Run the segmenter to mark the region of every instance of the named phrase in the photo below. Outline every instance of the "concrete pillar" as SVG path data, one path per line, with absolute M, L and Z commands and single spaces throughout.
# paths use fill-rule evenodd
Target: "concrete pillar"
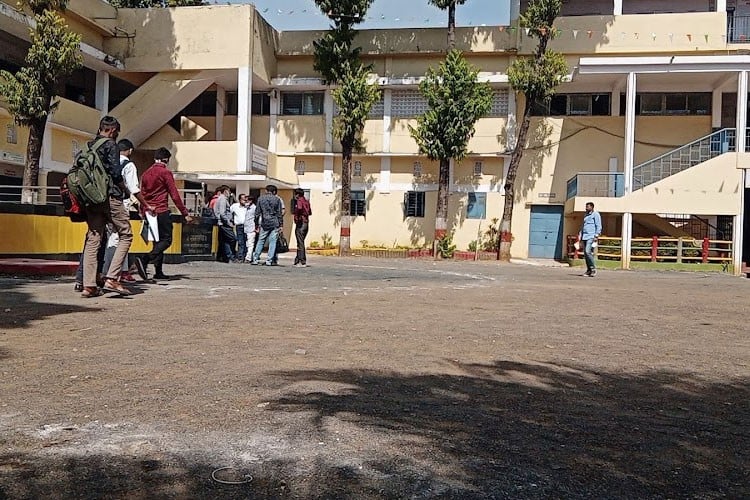
M 330 89 L 325 91 L 324 100 L 325 128 L 325 152 L 333 152 L 333 120 L 334 104 L 332 94 Z
M 332 193 L 334 190 L 334 179 L 333 172 L 334 160 L 333 156 L 324 156 L 323 184 L 323 193 Z
M 621 96 L 621 87 L 619 83 L 612 88 L 611 97 L 611 101 L 610 105 L 611 105 L 610 115 L 614 117 L 620 116 Z
M 514 149 L 517 141 L 516 131 L 517 119 L 517 96 L 515 90 L 509 87 L 508 104 L 508 117 L 506 129 L 506 150 L 510 150 Z
M 748 97 L 748 72 L 744 70 L 738 72 L 737 103 L 736 126 L 736 149 L 737 153 L 744 153 L 746 149 L 747 111 Z
M 510 0 L 510 25 L 514 25 L 518 20 L 520 16 L 520 0 Z
M 747 215 L 744 210 L 745 204 L 745 193 L 750 179 L 747 168 L 741 171 L 741 185 L 739 200 L 739 213 L 733 219 L 733 240 L 732 244 L 733 254 L 732 253 L 733 261 L 734 275 L 739 277 L 742 273 L 742 266 L 743 262 L 742 255 L 744 244 L 744 220 Z
M 382 193 L 390 193 L 391 167 L 391 157 L 381 157 L 381 163 L 379 185 L 378 189 Z
M 226 90 L 221 86 L 217 85 L 216 90 L 217 98 L 215 117 L 215 141 L 223 141 L 223 124 L 226 111 Z
M 252 77 L 251 68 L 247 66 L 238 68 L 238 81 L 237 100 L 238 104 L 237 123 L 237 157 L 236 172 L 249 172 L 251 168 L 251 152 L 252 148 L 251 137 L 251 109 Z
M 613 9 L 613 15 L 618 16 L 618 15 L 622 15 L 622 7 L 623 3 L 622 0 L 614 0 Z
M 392 101 L 392 91 L 386 88 L 383 92 L 384 107 L 383 124 L 383 135 L 382 152 L 390 152 L 391 132 L 391 123 Z
M 278 90 L 275 89 L 270 92 L 270 108 L 269 131 L 269 143 L 268 148 L 269 152 L 276 153 L 277 151 L 277 127 L 279 111 L 279 104 L 280 102 Z
M 624 166 L 624 194 L 627 195 L 633 191 L 634 144 L 635 130 L 635 109 L 637 81 L 635 73 L 629 73 L 627 79 L 626 100 L 625 135 Z
M 630 259 L 632 243 L 632 222 L 633 220 L 632 213 L 624 213 L 622 217 L 622 231 L 621 235 L 622 239 L 621 256 L 622 269 L 630 269 L 631 257 Z
M 236 189 L 235 193 L 237 197 L 237 201 L 239 201 L 239 195 L 242 194 L 248 194 L 250 189 L 250 182 L 248 181 L 236 181 L 235 185 Z
M 101 112 L 101 116 L 107 115 L 109 111 L 108 107 L 109 105 L 109 74 L 105 71 L 97 71 L 96 74 L 95 99 L 95 107 Z
M 722 118 L 721 114 L 722 104 L 722 92 L 721 88 L 717 88 L 712 91 L 712 128 L 717 129 L 721 127 Z
M 726 0 L 717 0 L 716 3 L 716 11 L 719 12 L 726 12 Z

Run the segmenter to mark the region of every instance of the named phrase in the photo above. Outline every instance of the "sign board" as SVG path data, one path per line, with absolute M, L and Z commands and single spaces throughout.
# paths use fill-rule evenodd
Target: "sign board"
M 538 193 L 538 198 L 543 199 L 555 199 L 556 197 L 556 193 Z
M 18 153 L 14 153 L 7 151 L 0 151 L 0 161 L 2 162 L 19 165 L 25 165 L 25 158 L 23 154 Z
M 214 226 L 206 223 L 201 223 L 197 224 L 182 224 L 182 255 L 187 256 L 212 256 L 213 230 Z
M 268 164 L 268 151 L 261 147 L 256 145 L 252 145 L 251 164 L 251 170 L 255 172 L 259 172 L 264 174 L 267 172 Z

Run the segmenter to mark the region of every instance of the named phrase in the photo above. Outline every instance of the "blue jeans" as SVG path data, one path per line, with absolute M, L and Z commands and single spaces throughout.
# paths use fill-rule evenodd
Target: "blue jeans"
M 236 256 L 237 260 L 244 260 L 247 252 L 246 245 L 246 236 L 243 224 L 237 224 L 235 227 L 236 236 L 237 244 L 237 251 Z
M 278 235 L 278 228 L 271 229 L 261 229 L 255 252 L 253 255 L 253 261 L 255 262 L 259 261 L 262 252 L 267 238 L 269 242 L 269 247 L 266 262 L 266 264 L 271 264 L 273 257 L 276 252 L 276 246 Z
M 595 240 L 593 238 L 588 240 L 584 240 L 584 256 L 587 268 L 587 271 L 596 271 L 596 266 L 594 254 L 594 249 L 591 247 Z

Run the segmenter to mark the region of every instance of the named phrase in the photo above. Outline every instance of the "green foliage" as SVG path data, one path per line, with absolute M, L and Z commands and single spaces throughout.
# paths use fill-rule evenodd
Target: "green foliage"
M 476 252 L 479 243 L 477 240 L 473 240 L 469 243 L 468 247 L 468 251 L 472 252 Z
M 22 0 L 17 3 L 22 7 L 27 7 L 36 15 L 42 14 L 46 11 L 52 10 L 57 11 L 64 11 L 67 6 L 68 0 Z
M 334 118 L 333 127 L 334 136 L 341 141 L 343 147 L 355 150 L 361 149 L 361 137 L 367 117 L 374 104 L 379 98 L 380 92 L 376 84 L 367 83 L 368 73 L 366 68 L 359 64 L 353 67 L 346 64 L 342 75 L 339 86 L 332 91 L 333 99 L 339 109 L 339 114 Z
M 440 256 L 447 259 L 452 258 L 456 250 L 456 246 L 453 242 L 453 234 L 448 232 L 445 236 L 437 241 L 437 251 Z
M 324 233 L 321 237 L 322 242 L 322 246 L 324 249 L 333 248 L 334 248 L 332 237 L 327 233 Z
M 522 27 L 529 28 L 530 35 L 539 38 L 539 43 L 533 58 L 524 57 L 516 59 L 510 66 L 508 71 L 509 81 L 512 88 L 523 93 L 530 102 L 545 100 L 549 99 L 554 93 L 555 89 L 566 75 L 568 70 L 564 56 L 547 48 L 548 41 L 556 36 L 557 32 L 553 25 L 555 18 L 559 15 L 562 5 L 562 0 L 532 0 L 527 9 L 521 16 L 520 22 Z
M 28 126 L 34 121 L 47 117 L 55 109 L 55 103 L 51 102 L 55 96 L 54 88 L 58 79 L 69 74 L 82 65 L 82 58 L 80 54 L 80 36 L 70 31 L 62 18 L 55 10 L 47 10 L 35 16 L 36 26 L 30 30 L 31 38 L 31 46 L 27 54 L 24 66 L 15 75 L 6 71 L 0 71 L 0 93 L 7 100 L 9 110 L 18 124 Z
M 353 47 L 354 42 L 357 32 L 354 26 L 364 21 L 365 15 L 373 0 L 314 0 L 319 9 L 332 21 L 329 31 L 319 40 L 314 41 L 314 69 L 322 75 L 326 83 L 338 83 L 344 78 L 347 68 L 355 68 L 360 65 L 360 47 Z
M 492 92 L 488 84 L 478 83 L 478 70 L 469 64 L 459 50 L 451 50 L 437 69 L 429 68 L 425 79 L 420 84 L 420 90 L 429 104 L 429 110 L 418 118 L 416 127 L 409 126 L 410 134 L 417 142 L 420 152 L 433 161 L 452 158 L 459 161 L 465 157 L 468 152 L 468 143 L 475 131 L 474 127 L 477 120 L 488 113 L 491 108 Z
M 315 241 L 311 241 L 309 245 L 309 248 L 314 249 L 320 248 L 320 244 L 319 242 L 314 240 Z
M 450 4 L 457 5 L 463 5 L 467 0 L 428 0 L 428 4 L 429 3 L 437 7 L 442 10 L 448 9 L 452 5 Z

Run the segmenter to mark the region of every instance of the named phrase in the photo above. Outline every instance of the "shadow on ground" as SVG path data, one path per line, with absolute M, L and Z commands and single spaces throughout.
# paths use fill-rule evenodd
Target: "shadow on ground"
M 82 304 L 78 305 L 36 302 L 31 294 L 22 289 L 26 282 L 21 280 L 0 278 L 0 287 L 2 291 L 0 295 L 0 328 L 23 328 L 28 326 L 31 321 L 44 319 L 49 317 L 76 312 L 93 311 L 99 311 L 102 309 L 85 306 L 86 299 L 80 299 Z M 71 280 L 71 295 L 78 299 L 79 294 L 72 290 L 73 286 Z M 40 283 L 35 280 L 35 284 Z
M 252 483 L 227 487 L 211 480 L 210 474 L 215 466 L 185 457 L 117 457 L 83 454 L 61 459 L 0 453 L 0 498 L 38 498 L 54 490 L 59 498 L 451 498 L 747 498 L 750 492 L 748 423 L 750 419 L 750 389 L 747 380 L 707 383 L 689 374 L 658 371 L 642 375 L 596 372 L 574 366 L 499 361 L 491 365 L 453 365 L 449 370 L 460 375 L 437 374 L 409 375 L 362 370 L 284 372 L 277 374 L 283 386 L 329 388 L 288 393 L 270 404 L 268 409 L 283 415 L 299 413 L 300 426 L 316 437 L 330 432 L 332 417 L 373 437 L 369 442 L 358 443 L 362 452 L 352 460 L 350 451 L 311 456 L 304 464 L 290 459 L 251 464 Z M 9 448 L 0 437 L 1 449 Z

